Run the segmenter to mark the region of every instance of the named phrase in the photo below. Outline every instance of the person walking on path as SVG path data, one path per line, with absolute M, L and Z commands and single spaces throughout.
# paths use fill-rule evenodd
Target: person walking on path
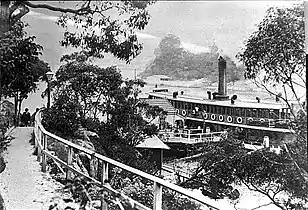
M 31 116 L 29 112 L 29 109 L 27 108 L 25 108 L 25 110 L 22 115 L 21 118 L 21 122 L 22 126 L 28 127 L 30 124 Z
M 31 119 L 31 123 L 34 127 L 35 116 L 36 114 L 39 110 L 39 108 L 36 108 L 36 111 L 32 114 Z

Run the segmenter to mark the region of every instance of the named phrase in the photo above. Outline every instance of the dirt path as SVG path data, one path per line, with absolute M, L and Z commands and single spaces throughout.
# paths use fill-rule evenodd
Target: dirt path
M 48 173 L 45 174 L 41 172 L 41 168 L 39 162 L 35 161 L 37 156 L 33 155 L 34 147 L 29 142 L 33 128 L 31 127 L 16 127 L 11 134 L 14 138 L 11 142 L 7 150 L 3 153 L 4 158 L 7 163 L 6 168 L 0 175 L 0 193 L 3 197 L 5 204 L 7 210 L 24 209 L 22 210 L 31 209 L 48 209 L 49 201 L 61 195 L 60 190 L 62 186 L 51 178 Z

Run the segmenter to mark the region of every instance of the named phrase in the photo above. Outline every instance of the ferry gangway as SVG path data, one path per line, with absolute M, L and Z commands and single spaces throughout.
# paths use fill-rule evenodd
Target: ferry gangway
M 72 179 L 72 173 L 85 177 L 101 186 L 104 192 L 101 193 L 101 210 L 108 210 L 108 205 L 105 199 L 105 192 L 106 192 L 120 196 L 125 199 L 128 199 L 135 209 L 142 210 L 162 210 L 162 195 L 163 197 L 162 189 L 167 188 L 191 199 L 199 203 L 204 205 L 210 209 L 219 209 L 211 204 L 196 196 L 189 190 L 176 185 L 160 178 L 131 167 L 88 149 L 57 136 L 54 134 L 47 131 L 41 124 L 42 116 L 41 110 L 36 113 L 34 131 L 35 139 L 35 146 L 37 149 L 37 160 L 41 163 L 43 172 L 47 172 L 47 158 L 50 158 L 66 169 L 66 179 Z M 139 176 L 153 183 L 153 206 L 150 208 L 112 188 L 105 180 L 108 180 L 110 167 L 117 167 L 129 172 L 137 176 Z M 89 155 L 92 159 L 96 159 L 102 166 L 101 176 L 99 180 L 76 169 L 73 165 L 73 151 L 82 152 Z M 48 149 L 48 147 L 51 141 L 55 141 L 66 146 L 67 149 L 66 153 L 67 157 L 65 161 Z

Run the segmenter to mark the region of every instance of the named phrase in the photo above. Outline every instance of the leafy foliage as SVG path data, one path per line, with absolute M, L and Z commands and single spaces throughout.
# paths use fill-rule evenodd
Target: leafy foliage
M 1 87 L 3 91 L 4 96 L 12 96 L 14 92 L 18 92 L 22 95 L 26 95 L 32 91 L 36 89 L 36 84 L 49 69 L 48 65 L 39 59 L 39 55 L 41 54 L 42 47 L 34 42 L 35 36 L 28 37 L 24 29 L 27 25 L 21 22 L 17 22 L 11 30 L 1 37 L 1 43 L 0 54 L 2 74 L 1 81 Z
M 302 90 L 306 89 L 304 39 L 305 41 L 304 24 L 304 9 L 303 4 L 297 4 L 289 8 L 270 8 L 262 21 L 258 26 L 258 30 L 252 34 L 246 43 L 245 49 L 237 55 L 245 66 L 245 77 L 254 80 L 256 84 L 262 87 L 270 93 L 283 100 L 291 109 L 294 120 L 292 126 L 295 133 L 295 140 L 284 145 L 285 151 L 284 156 L 270 156 L 265 160 L 272 162 L 281 162 L 277 167 L 273 167 L 265 162 L 263 168 L 272 167 L 271 171 L 268 169 L 266 174 L 250 169 L 251 175 L 255 174 L 259 176 L 271 176 L 276 183 L 272 190 L 279 190 L 287 192 L 291 195 L 291 200 L 278 204 L 282 208 L 300 208 L 290 201 L 297 197 L 307 202 L 307 186 L 308 180 L 307 147 L 303 146 L 307 144 L 307 104 L 302 102 L 306 96 L 300 95 Z M 252 180 L 248 180 L 253 184 L 259 184 Z M 296 106 L 291 103 L 296 99 Z M 298 106 L 297 110 L 292 108 Z M 268 180 L 265 184 L 269 183 Z
M 174 79 L 183 79 L 190 80 L 195 79 L 206 78 L 208 82 L 213 82 L 217 81 L 218 73 L 217 61 L 218 55 L 218 49 L 215 45 L 211 46 L 210 52 L 195 54 L 185 51 L 181 44 L 179 37 L 170 34 L 162 39 L 154 53 L 156 56 L 154 60 L 147 66 L 146 70 L 142 73 L 142 77 L 146 77 L 151 75 L 160 74 L 166 75 L 171 77 Z M 226 59 L 228 64 L 227 71 L 227 81 L 235 81 L 240 79 L 242 74 L 233 61 L 228 57 Z
M 57 22 L 60 25 L 66 28 L 64 35 L 64 39 L 60 42 L 64 46 L 82 47 L 81 48 L 86 51 L 86 56 L 93 56 L 102 58 L 104 53 L 110 53 L 121 60 L 128 62 L 135 57 L 141 52 L 142 46 L 138 41 L 135 32 L 137 30 L 142 30 L 147 24 L 150 18 L 148 11 L 146 9 L 147 5 L 152 4 L 153 1 L 136 2 L 134 1 L 121 1 L 116 2 L 112 1 L 86 1 L 78 5 L 84 8 L 88 11 L 83 14 L 77 14 L 69 15 L 68 13 L 63 14 Z M 73 21 L 78 30 L 73 32 L 69 31 L 67 25 L 67 21 Z
M 261 193 L 269 198 L 274 204 L 282 209 L 290 208 L 295 205 L 303 205 L 308 199 L 307 195 L 308 183 L 302 175 L 301 171 L 295 163 L 290 158 L 287 151 L 283 150 L 282 154 L 277 154 L 267 149 L 258 150 L 248 154 L 242 143 L 234 138 L 235 134 L 228 133 L 228 137 L 217 143 L 210 143 L 205 146 L 203 155 L 199 160 L 199 165 L 191 178 L 181 184 L 188 187 L 197 188 L 201 188 L 204 194 L 214 198 L 222 198 L 226 196 L 230 197 L 234 191 L 234 183 L 238 186 L 242 184 L 247 186 L 251 190 Z
M 54 94 L 54 103 L 51 109 L 43 111 L 45 115 L 44 120 L 46 128 L 62 136 L 67 137 L 72 136 L 80 125 L 81 126 L 95 132 L 102 138 L 94 140 L 95 146 L 98 150 L 107 155 L 124 163 L 138 167 L 151 169 L 147 163 L 146 158 L 139 159 L 141 155 L 134 147 L 143 140 L 145 136 L 157 133 L 157 129 L 155 125 L 149 123 L 143 119 L 141 114 L 144 112 L 152 116 L 156 116 L 163 110 L 157 109 L 151 109 L 144 103 L 138 100 L 138 96 L 140 89 L 145 83 L 141 80 L 123 80 L 119 70 L 115 67 L 101 68 L 86 61 L 82 54 L 75 54 L 75 57 L 65 57 L 66 61 L 59 69 L 56 73 L 57 80 L 52 82 L 52 86 Z
M 50 109 L 45 109 L 43 112 L 43 118 L 42 122 L 44 127 L 49 131 L 61 136 L 70 137 L 74 134 L 80 124 L 80 117 L 78 114 L 82 108 L 78 102 L 74 97 L 71 91 L 64 91 L 58 94 L 54 99 L 54 102 Z
M 18 115 L 17 110 L 21 105 L 23 99 L 27 98 L 28 94 L 36 90 L 37 86 L 37 82 L 42 79 L 46 72 L 50 70 L 48 64 L 38 58 L 41 53 L 42 47 L 34 42 L 35 38 L 34 36 L 28 36 L 24 30 L 27 25 L 22 22 L 17 22 L 10 30 L 3 34 L 1 34 L 0 56 L 1 80 L 1 88 L 0 96 L 9 97 L 15 97 L 15 116 L 18 120 Z
M 57 21 L 59 25 L 65 28 L 64 36 L 61 42 L 62 46 L 70 46 L 83 49 L 88 57 L 92 56 L 102 58 L 104 53 L 110 53 L 119 59 L 129 62 L 139 54 L 143 46 L 137 41 L 136 30 L 143 30 L 149 21 L 150 17 L 146 7 L 154 3 L 154 1 L 90 1 L 67 2 L 55 4 L 51 3 L 39 3 L 27 1 L 7 1 L 1 4 L 1 11 L 7 11 L 0 16 L 4 24 L 0 29 L 0 33 L 5 32 L 18 20 L 29 12 L 31 8 L 36 8 L 45 9 L 63 13 Z M 70 30 L 69 23 L 73 23 L 75 30 Z
M 298 93 L 300 88 L 306 88 L 304 40 L 305 40 L 304 27 L 304 13 L 303 4 L 299 4 L 289 8 L 270 8 L 262 21 L 258 26 L 258 30 L 253 33 L 248 39 L 242 52 L 236 56 L 242 61 L 245 66 L 245 78 L 254 79 L 256 84 L 264 88 L 272 94 L 285 101 L 291 108 L 290 100 L 296 100 L 303 110 L 305 107 L 301 104 L 302 96 Z M 283 89 L 283 93 L 279 92 Z
M 122 83 L 120 72 L 114 67 L 110 67 L 103 69 L 97 66 L 92 65 L 85 62 L 69 62 L 68 64 L 62 65 L 56 74 L 57 82 L 54 83 L 60 91 L 71 90 L 74 95 L 76 100 L 83 108 L 81 111 L 82 118 L 90 117 L 96 119 L 98 118 L 98 114 L 104 114 L 106 111 L 108 115 L 111 110 L 112 104 L 114 101 L 118 91 Z
M 123 170 L 113 170 L 114 174 L 110 182 L 111 186 L 127 195 L 129 195 L 134 199 L 150 208 L 153 206 L 153 182 L 146 182 L 139 177 L 135 177 L 127 176 L 123 177 Z M 163 199 L 162 210 L 175 210 L 179 209 L 192 210 L 196 210 L 201 209 L 199 204 L 194 203 L 194 202 L 187 198 L 185 198 L 175 193 L 168 189 L 163 189 Z

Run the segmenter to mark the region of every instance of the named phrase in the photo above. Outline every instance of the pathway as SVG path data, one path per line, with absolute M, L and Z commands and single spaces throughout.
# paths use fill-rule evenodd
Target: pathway
M 0 175 L 0 194 L 3 196 L 5 204 L 7 210 L 15 210 L 20 209 L 24 210 L 31 209 L 48 209 L 48 205 L 50 200 L 54 199 L 58 196 L 60 196 L 60 190 L 62 186 L 50 177 L 48 173 L 45 174 L 41 172 L 41 168 L 39 164 L 36 160 L 36 156 L 33 155 L 34 147 L 29 142 L 33 129 L 32 127 L 16 127 L 10 135 L 14 137 L 11 141 L 10 145 L 4 153 L 4 158 L 7 163 L 6 168 Z

